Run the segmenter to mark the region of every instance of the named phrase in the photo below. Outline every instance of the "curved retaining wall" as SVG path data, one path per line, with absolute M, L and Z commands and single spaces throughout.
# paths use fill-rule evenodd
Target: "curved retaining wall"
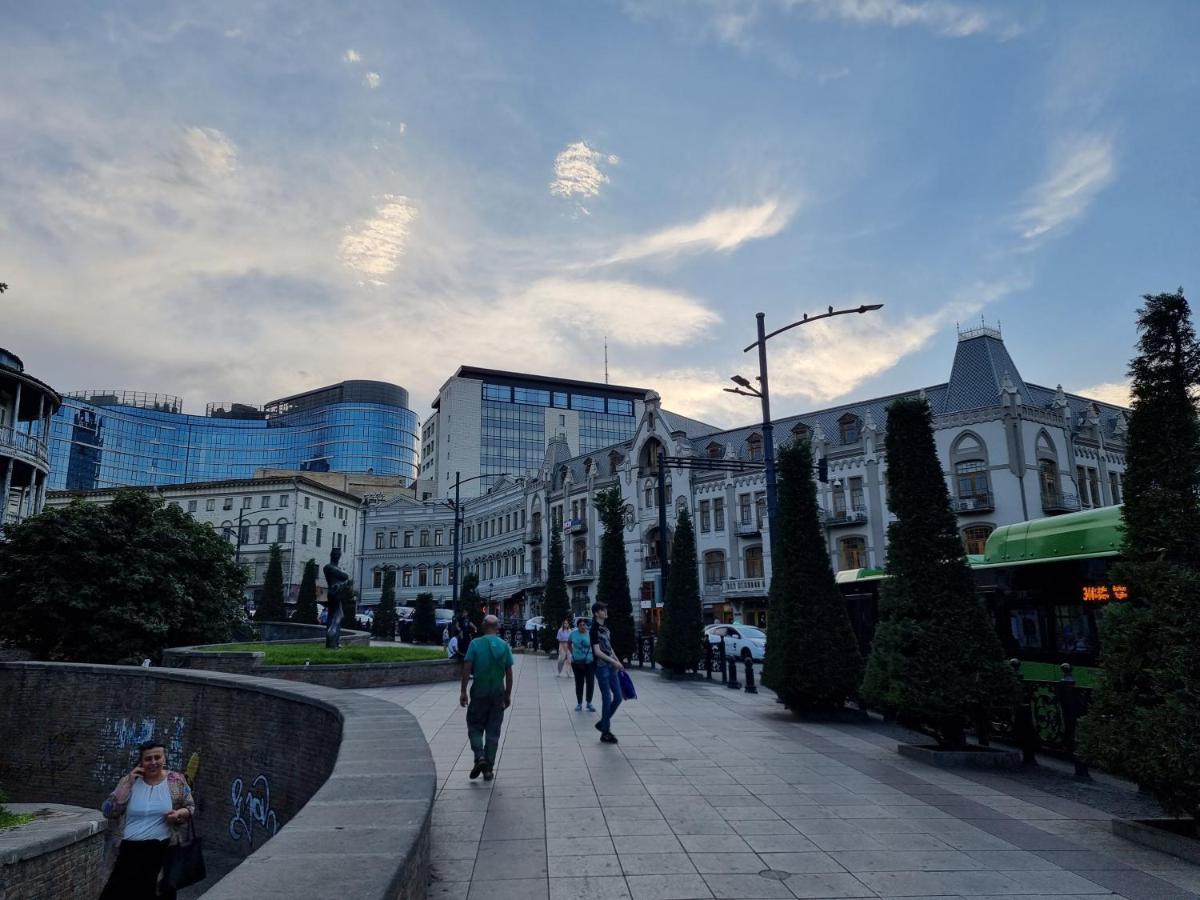
M 261 641 L 268 642 L 301 643 L 324 642 L 326 635 L 326 626 L 292 622 L 270 622 L 254 623 Z M 342 628 L 340 642 L 347 645 L 370 645 L 371 636 L 369 632 Z
M 101 877 L 108 823 L 97 810 L 56 804 L 9 804 L 10 811 L 16 813 L 35 813 L 36 819 L 18 828 L 0 830 L 0 898 L 25 898 L 52 897 L 56 900 L 94 900 L 98 893 L 97 882 Z
M 204 895 L 215 900 L 284 894 L 297 900 L 324 900 L 329 897 L 424 898 L 429 869 L 429 827 L 435 784 L 434 762 L 418 724 L 406 710 L 387 702 L 317 686 L 220 673 L 40 662 L 0 662 L 0 735 L 0 779 L 14 802 L 61 802 L 97 809 L 119 778 L 135 765 L 137 745 L 152 736 L 167 743 L 170 767 L 182 770 L 197 753 L 197 829 L 212 852 L 245 859 Z

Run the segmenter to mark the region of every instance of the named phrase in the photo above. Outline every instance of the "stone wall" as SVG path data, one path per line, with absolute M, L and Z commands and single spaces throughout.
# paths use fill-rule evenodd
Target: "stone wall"
M 319 687 L 223 673 L 31 662 L 0 664 L 0 735 L 0 779 L 15 802 L 64 802 L 95 809 L 136 761 L 136 745 L 153 736 L 167 744 L 170 767 L 183 770 L 196 759 L 197 829 L 215 853 L 249 858 L 225 877 L 208 896 L 245 898 L 287 885 L 287 895 L 298 899 L 337 896 L 372 898 L 423 897 L 428 871 L 428 830 L 435 780 L 432 758 L 415 718 L 394 704 Z M 336 853 L 345 864 L 330 866 L 315 854 Z M 269 839 L 270 852 L 256 854 Z
M 30 824 L 0 831 L 0 897 L 9 900 L 28 900 L 53 897 L 57 900 L 93 900 L 97 896 L 105 849 L 107 822 L 97 810 L 43 803 L 39 804 L 9 804 L 9 811 L 16 813 L 33 813 L 36 817 Z
M 313 624 L 290 622 L 269 622 L 255 623 L 261 641 L 276 642 L 299 643 L 318 642 L 323 644 L 326 634 L 326 626 Z M 340 642 L 346 645 L 370 645 L 371 637 L 369 632 L 342 628 Z
M 294 666 L 280 666 L 260 665 L 253 672 L 262 676 L 344 689 L 359 689 L 414 684 L 456 681 L 461 678 L 462 664 L 459 660 L 442 659 L 437 660 L 406 662 L 334 665 Z

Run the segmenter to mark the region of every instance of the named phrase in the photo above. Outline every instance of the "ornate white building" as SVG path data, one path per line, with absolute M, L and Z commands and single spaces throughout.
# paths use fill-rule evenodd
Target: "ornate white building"
M 885 431 L 888 405 L 897 397 L 924 395 L 934 412 L 935 436 L 966 551 L 979 554 L 991 530 L 1000 525 L 1121 501 L 1127 410 L 1023 381 L 997 330 L 982 326 L 959 334 L 949 381 L 938 385 L 776 420 L 776 445 L 806 439 L 829 466 L 829 482 L 817 485 L 829 551 L 835 570 L 883 566 L 887 524 Z M 661 600 L 657 495 L 658 455 L 762 461 L 761 426 L 719 431 L 663 410 L 657 394 L 648 393 L 633 438 L 586 454 L 573 454 L 564 436 L 550 438 L 540 472 L 523 478 L 501 478 L 484 496 L 463 501 L 462 571 L 478 573 L 481 591 L 496 611 L 513 618 L 537 613 L 543 591 L 552 529 L 562 536 L 568 589 L 578 611 L 594 598 L 600 534 L 594 508 L 595 493 L 613 486 L 620 488 L 626 507 L 625 544 L 631 588 L 648 621 Z M 762 472 L 729 473 L 667 466 L 668 531 L 679 508 L 686 507 L 694 517 L 705 617 L 764 623 L 771 562 Z M 399 499 L 368 510 L 362 579 L 364 602 L 377 602 L 382 569 L 394 565 L 416 582 L 424 568 L 427 589 L 448 602 L 454 515 L 446 505 Z M 400 535 L 433 534 L 442 532 L 443 543 L 409 547 Z M 409 597 L 402 576 L 398 580 L 398 602 Z M 441 567 L 443 584 L 431 583 Z

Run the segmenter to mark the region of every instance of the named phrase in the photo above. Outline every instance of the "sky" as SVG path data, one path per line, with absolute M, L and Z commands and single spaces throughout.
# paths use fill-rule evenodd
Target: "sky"
M 884 303 L 883 311 L 795 328 L 769 343 L 773 413 L 781 416 L 946 381 L 959 325 L 998 324 L 1024 379 L 1119 402 L 1124 396 L 1140 295 L 1200 286 L 1200 58 L 1200 4 L 938 0 L 594 0 L 570 2 L 128 2 L 0 0 L 0 282 L 0 344 L 23 357 L 28 371 L 59 389 L 117 388 L 178 394 L 193 413 L 210 401 L 258 403 L 348 378 L 378 379 L 405 385 L 422 419 L 439 386 L 462 364 L 603 381 L 606 339 L 611 382 L 657 389 L 668 408 L 727 427 L 756 420 L 756 402 L 721 391 L 735 372 L 753 376 L 754 313 L 764 312 L 769 330 L 831 306 Z

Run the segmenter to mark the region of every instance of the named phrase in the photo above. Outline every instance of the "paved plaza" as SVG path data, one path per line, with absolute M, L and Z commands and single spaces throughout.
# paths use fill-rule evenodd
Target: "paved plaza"
M 1077 900 L 1117 896 L 1158 900 L 1200 896 L 1200 868 L 1112 837 L 1107 813 L 1027 787 L 1018 776 L 948 773 L 898 757 L 894 741 L 868 726 L 805 724 L 788 715 L 767 690 L 755 696 L 714 685 L 667 681 L 649 670 L 632 672 L 640 697 L 623 705 L 612 723 L 620 745 L 599 744 L 594 714 L 574 712 L 573 681 L 555 677 L 555 663 L 543 658 L 516 656 L 514 702 L 506 721 L 494 783 L 468 780 L 472 760 L 455 683 L 364 691 L 402 705 L 418 716 L 437 762 L 439 783 L 433 823 L 433 875 L 429 897 L 474 900 L 686 900 L 690 898 L 1067 897 Z

